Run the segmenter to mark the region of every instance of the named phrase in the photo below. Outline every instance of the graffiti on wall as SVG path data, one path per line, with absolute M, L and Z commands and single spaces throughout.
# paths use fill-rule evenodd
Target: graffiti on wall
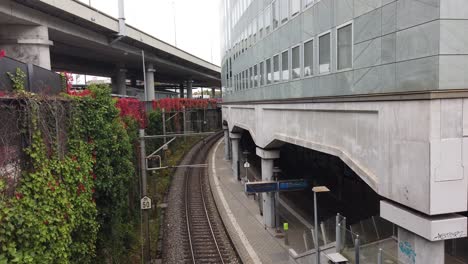
M 399 244 L 399 248 L 402 253 L 407 257 L 411 264 L 415 264 L 416 254 L 411 244 L 410 243 L 405 241 L 406 242 L 400 242 Z

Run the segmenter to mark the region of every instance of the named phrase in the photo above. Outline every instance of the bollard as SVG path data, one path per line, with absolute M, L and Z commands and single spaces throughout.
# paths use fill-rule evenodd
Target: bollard
M 284 223 L 283 224 L 283 228 L 285 233 L 284 240 L 285 245 L 289 245 L 288 235 L 288 231 L 289 227 L 287 222 L 286 222 Z
M 341 225 L 339 222 L 336 226 L 336 252 L 339 253 L 340 253 L 341 249 Z
M 382 264 L 382 250 L 383 249 L 379 248 L 378 255 L 377 264 Z
M 359 256 L 360 258 L 359 249 L 360 251 L 359 247 L 360 247 L 359 235 L 356 235 L 356 238 L 354 242 L 355 242 L 355 264 L 359 264 Z

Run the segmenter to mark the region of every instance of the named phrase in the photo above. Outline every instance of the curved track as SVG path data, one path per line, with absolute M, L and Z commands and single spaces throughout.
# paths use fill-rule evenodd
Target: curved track
M 239 263 L 237 255 L 230 241 L 226 241 L 227 236 L 216 209 L 213 203 L 207 179 L 207 169 L 204 167 L 192 167 L 185 170 L 184 191 L 185 220 L 186 228 L 185 235 L 187 239 L 185 254 L 185 259 L 187 263 Z M 192 164 L 200 164 L 205 163 L 209 152 L 214 143 L 221 137 L 219 133 L 206 139 L 195 147 L 196 151 L 189 162 Z

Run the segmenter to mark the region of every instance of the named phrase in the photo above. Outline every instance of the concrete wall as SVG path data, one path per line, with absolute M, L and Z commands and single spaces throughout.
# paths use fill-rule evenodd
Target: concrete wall
M 382 196 L 429 215 L 467 211 L 468 184 L 467 180 L 468 150 L 468 99 L 439 99 L 435 100 L 403 101 L 282 104 L 223 105 L 223 119 L 227 121 L 231 132 L 235 132 L 242 129 L 248 130 L 257 146 L 264 148 L 275 147 L 284 142 L 294 144 L 340 157 L 351 168 L 371 187 Z
M 455 89 L 468 89 L 468 78 L 466 72 L 468 65 L 468 36 L 464 32 L 468 32 L 468 7 L 464 0 L 321 0 L 308 9 L 302 8 L 302 12 L 256 43 L 232 62 L 233 74 L 236 74 L 272 56 L 314 37 L 314 76 L 297 80 L 237 91 L 225 94 L 225 101 L 238 101 L 363 94 Z M 337 71 L 336 62 L 336 44 L 337 34 L 336 27 L 348 22 L 353 22 L 353 69 L 344 71 Z M 318 35 L 331 29 L 332 55 L 331 74 L 318 74 Z M 232 31 L 232 40 L 236 38 L 260 11 L 270 4 L 271 0 L 254 0 Z M 233 57 L 233 49 L 225 54 L 224 60 Z

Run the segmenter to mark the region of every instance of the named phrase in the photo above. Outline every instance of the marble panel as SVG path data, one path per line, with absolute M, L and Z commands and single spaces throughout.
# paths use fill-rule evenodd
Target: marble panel
M 382 6 L 382 0 L 354 0 L 354 17 L 358 17 L 362 15 L 372 11 Z
M 387 35 L 383 36 L 381 42 L 382 40 L 381 56 L 382 64 L 395 62 L 396 60 L 396 33 L 394 33 Z
M 439 18 L 439 0 L 398 0 L 397 3 L 397 29 L 401 30 L 421 24 L 429 22 Z
M 435 90 L 439 89 L 439 59 L 438 55 L 430 57 L 419 59 L 402 62 L 397 63 L 396 67 L 396 71 L 397 89 L 400 91 L 412 91 Z
M 354 45 L 354 51 L 353 68 L 356 69 L 374 66 L 381 64 L 382 50 L 382 38 L 376 38 L 371 40 L 367 41 Z
M 468 55 L 468 20 L 440 20 L 440 54 L 461 54 Z
M 468 89 L 468 76 L 467 72 L 468 66 L 468 55 L 452 56 L 447 56 L 441 55 L 439 58 L 440 66 L 439 89 Z
M 466 1 L 467 0 L 440 0 L 440 18 L 443 19 L 468 19 L 468 5 Z
M 432 21 L 434 22 L 427 23 L 401 31 L 397 32 L 396 41 L 396 60 L 401 61 L 418 58 L 430 56 L 438 54 L 439 50 L 439 21 Z
M 397 6 L 396 2 L 393 2 L 389 4 L 382 7 L 382 35 L 384 35 L 395 32 L 396 30 L 396 23 L 397 25 L 396 18 L 397 18 L 396 11 L 396 6 Z
M 381 36 L 382 32 L 382 25 L 381 21 L 382 17 L 382 9 L 379 8 L 371 12 L 359 17 L 355 19 L 354 26 L 354 43 L 357 43 Z

